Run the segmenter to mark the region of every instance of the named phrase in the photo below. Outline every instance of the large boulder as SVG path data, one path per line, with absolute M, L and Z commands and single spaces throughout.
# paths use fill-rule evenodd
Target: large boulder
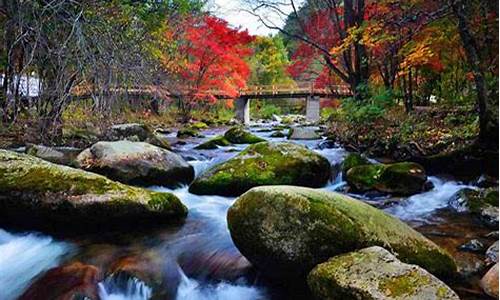
M 334 257 L 327 261 L 315 267 L 308 276 L 308 284 L 312 292 L 318 299 L 329 300 L 347 299 L 368 300 L 419 300 L 423 299 L 448 300 L 459 300 L 457 294 L 441 281 L 425 270 L 418 266 L 403 263 L 387 250 L 378 246 L 374 246 L 357 251 Z
M 320 139 L 320 135 L 316 132 L 316 128 L 314 127 L 293 127 L 289 129 L 288 138 L 292 140 L 313 140 Z
M 55 224 L 67 224 L 79 229 L 85 226 L 97 226 L 117 224 L 136 224 L 142 221 L 170 222 L 186 217 L 187 210 L 177 197 L 169 193 L 154 192 L 140 188 L 131 187 L 108 179 L 103 176 L 81 170 L 55 164 L 30 156 L 0 149 L 0 221 L 21 224 L 31 224 L 51 226 Z
M 118 181 L 124 183 L 148 186 L 155 185 L 160 185 L 172 187 L 190 183 L 194 177 L 194 168 L 176 153 L 142 142 L 120 141 L 115 142 L 98 142 L 82 152 L 77 158 L 77 162 L 79 167 L 85 170 L 101 174 Z
M 154 132 L 151 128 L 144 124 L 134 123 L 129 123 L 125 124 L 119 124 L 111 126 L 108 130 L 106 136 L 107 140 L 112 141 L 126 140 L 138 142 L 145 142 L 162 148 L 169 149 L 171 148 L 169 143 L 165 136 L 161 134 Z
M 386 164 L 361 165 L 349 169 L 346 174 L 346 180 L 351 187 L 358 191 L 363 191 L 376 190 L 382 192 L 403 195 L 410 195 L 424 191 L 427 178 L 424 168 L 418 164 L 409 162 L 400 162 L 402 163 Z
M 465 188 L 456 192 L 449 200 L 449 206 L 458 212 L 471 214 L 486 226 L 493 229 L 497 229 L 499 225 L 498 191 L 495 189 L 487 189 L 482 191 Z
M 365 157 L 357 153 L 349 153 L 345 158 L 342 163 L 341 167 L 342 173 L 345 176 L 347 172 L 348 171 L 352 168 L 359 166 L 365 165 L 369 165 L 371 164 L 369 160 Z
M 498 299 L 499 295 L 499 267 L 497 262 L 483 277 L 481 280 L 480 284 L 486 294 L 494 298 L 494 299 Z
M 266 141 L 265 140 L 245 130 L 244 129 L 243 127 L 239 126 L 235 126 L 226 131 L 224 135 L 225 139 L 231 143 L 236 144 L 254 144 L 259 142 Z
M 192 183 L 189 189 L 190 192 L 203 195 L 212 194 L 227 196 L 237 196 L 256 186 L 265 185 L 276 185 L 285 184 L 312 187 L 322 187 L 327 183 L 330 177 L 330 164 L 327 159 L 312 151 L 302 146 L 290 143 L 281 143 L 264 142 L 251 145 L 235 157 L 210 169 Z
M 81 151 L 81 149 L 72 147 L 50 147 L 42 145 L 28 145 L 26 148 L 26 153 L 54 163 L 71 166 L 76 166 L 76 158 Z
M 258 268 L 273 277 L 284 278 L 304 275 L 316 265 L 333 256 L 372 246 L 381 246 L 387 248 L 405 262 L 419 265 L 437 276 L 448 276 L 456 271 L 455 261 L 447 253 L 431 241 L 398 219 L 365 203 L 341 194 L 308 188 L 288 186 L 255 187 L 241 196 L 237 200 L 230 208 L 227 215 L 228 225 L 233 241 L 243 255 Z

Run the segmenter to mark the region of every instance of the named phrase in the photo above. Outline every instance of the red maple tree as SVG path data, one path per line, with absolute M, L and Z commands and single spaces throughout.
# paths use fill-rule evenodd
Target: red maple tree
M 204 101 L 213 103 L 216 99 L 216 95 L 223 95 L 228 98 L 233 98 L 238 95 L 238 91 L 246 86 L 246 82 L 250 74 L 250 69 L 244 59 L 252 54 L 250 43 L 255 39 L 247 31 L 243 31 L 238 28 L 231 28 L 226 21 L 210 15 L 197 19 L 191 19 L 186 22 L 184 34 L 184 42 L 180 48 L 180 52 L 184 54 L 185 58 L 180 67 L 179 74 L 183 88 L 183 105 L 185 110 L 190 110 L 195 102 Z

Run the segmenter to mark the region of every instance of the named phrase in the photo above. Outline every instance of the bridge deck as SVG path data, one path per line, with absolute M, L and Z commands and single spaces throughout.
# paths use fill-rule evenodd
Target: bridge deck
M 350 97 L 352 94 L 348 86 L 344 85 L 338 85 L 318 88 L 312 84 L 305 84 L 281 85 L 273 85 L 251 86 L 239 91 L 237 95 L 230 95 L 220 90 L 212 90 L 204 91 L 203 94 L 209 95 L 221 100 L 226 99 L 245 98 L 249 99 L 262 98 L 270 99 L 289 98 L 304 98 L 309 96 L 330 97 Z M 167 89 L 155 86 L 141 86 L 143 87 L 121 88 L 110 89 L 110 93 L 120 93 L 132 95 L 148 95 L 159 94 L 166 97 L 179 98 L 191 94 L 189 91 L 183 91 L 171 92 Z M 88 87 L 77 87 L 73 94 L 78 97 L 84 97 L 91 95 L 91 89 Z

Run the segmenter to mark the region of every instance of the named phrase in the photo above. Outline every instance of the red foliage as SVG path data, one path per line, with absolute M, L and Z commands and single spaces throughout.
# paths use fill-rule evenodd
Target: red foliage
M 230 97 L 234 97 L 238 94 L 238 90 L 246 86 L 246 82 L 250 73 L 250 69 L 244 59 L 252 54 L 249 44 L 253 41 L 254 37 L 248 34 L 247 30 L 234 29 L 229 27 L 227 22 L 214 16 L 207 15 L 200 20 L 190 20 L 187 25 L 185 36 L 186 43 L 181 47 L 181 51 L 186 54 L 187 58 L 185 63 L 181 67 L 180 75 L 184 85 L 186 85 L 190 96 L 188 100 L 197 100 L 216 101 L 213 92 L 221 93 Z

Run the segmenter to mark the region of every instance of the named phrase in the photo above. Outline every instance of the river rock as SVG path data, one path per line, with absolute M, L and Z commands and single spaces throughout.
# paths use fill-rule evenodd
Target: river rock
M 232 144 L 223 136 L 221 136 L 219 135 L 195 147 L 195 149 L 204 150 L 212 149 L 216 149 L 220 146 L 229 146 Z
M 354 167 L 348 170 L 346 174 L 346 180 L 351 187 L 358 191 L 364 192 L 365 191 L 376 190 L 381 192 L 402 195 L 410 195 L 421 192 L 425 189 L 425 185 L 427 178 L 425 171 L 419 164 L 408 162 L 401 162 L 403 163 L 363 165 Z
M 54 224 L 65 224 L 77 227 L 99 225 L 128 224 L 132 221 L 136 223 L 145 220 L 154 220 L 160 222 L 166 222 L 180 219 L 186 216 L 187 210 L 177 197 L 169 193 L 154 192 L 140 188 L 131 187 L 108 179 L 103 176 L 81 170 L 55 164 L 34 157 L 0 149 L 0 220 L 19 224 L 52 226 Z
M 449 206 L 458 212 L 466 213 L 470 213 L 482 222 L 486 226 L 493 229 L 497 229 L 499 225 L 498 196 L 498 190 L 489 189 L 481 191 L 475 190 L 468 188 L 464 188 L 455 193 L 449 200 Z
M 199 129 L 194 128 L 190 127 L 185 127 L 187 128 L 182 128 L 178 130 L 177 135 L 177 137 L 182 139 L 192 137 L 202 137 L 204 136 L 200 134 Z
M 322 187 L 327 183 L 330 177 L 330 164 L 327 159 L 303 146 L 290 143 L 261 142 L 249 146 L 234 158 L 213 167 L 196 179 L 189 188 L 190 192 L 203 195 L 212 194 L 227 196 L 238 196 L 253 187 L 263 185 L 269 185 L 286 184 L 313 187 Z
M 314 127 L 293 127 L 289 129 L 288 138 L 292 140 L 313 140 L 320 139 L 320 135 L 316 132 L 316 128 Z
M 145 142 L 162 148 L 169 149 L 171 148 L 169 142 L 166 137 L 162 134 L 154 132 L 151 128 L 144 124 L 134 123 L 129 123 L 125 124 L 119 124 L 111 126 L 108 130 L 106 134 L 106 140 L 111 141 L 127 140 L 137 142 Z
M 483 252 L 485 248 L 483 244 L 479 240 L 475 239 L 473 239 L 459 246 L 459 250 L 469 252 L 474 252 L 479 253 Z
M 51 269 L 28 288 L 18 300 L 44 300 L 51 299 L 66 300 L 81 299 L 96 300 L 100 299 L 98 292 L 98 284 L 102 279 L 102 273 L 97 267 L 90 265 L 86 265 L 79 262 L 75 262 L 68 265 Z
M 142 142 L 118 141 L 116 142 L 98 142 L 82 152 L 77 159 L 79 167 L 85 170 L 101 174 L 118 181 L 124 183 L 148 186 L 155 185 L 159 185 L 173 187 L 189 183 L 194 179 L 194 168 L 189 164 L 180 156 L 170 151 Z
M 405 262 L 419 265 L 437 276 L 447 276 L 456 272 L 456 266 L 452 257 L 431 241 L 398 219 L 389 215 L 382 211 L 360 201 L 338 193 L 293 186 L 270 186 L 268 187 L 256 187 L 239 197 L 229 210 L 227 215 L 228 225 L 232 239 L 239 250 L 252 264 L 270 276 L 283 279 L 307 274 L 314 266 L 334 256 L 371 246 L 383 246 L 389 249 Z
M 76 166 L 76 158 L 81 151 L 81 149 L 72 147 L 50 147 L 42 145 L 28 145 L 26 148 L 26 154 L 32 155 L 45 160 L 58 164 L 72 166 Z
M 283 138 L 287 136 L 281 131 L 276 131 L 274 132 L 270 135 L 270 137 L 275 138 Z
M 342 163 L 341 168 L 343 174 L 346 175 L 347 171 L 354 167 L 365 165 L 370 165 L 371 163 L 368 159 L 361 155 L 357 153 L 349 153 L 345 158 Z
M 494 298 L 494 299 L 498 299 L 499 295 L 499 270 L 498 263 L 496 263 L 483 277 L 480 282 L 481 286 L 486 294 Z
M 419 266 L 403 263 L 387 250 L 378 246 L 374 246 L 335 257 L 315 267 L 308 276 L 308 285 L 317 299 L 330 300 L 346 299 L 369 300 L 385 300 L 392 299 L 405 300 L 440 299 L 459 300 L 457 294 L 441 281 Z
M 244 128 L 240 126 L 235 126 L 226 131 L 224 135 L 225 139 L 231 143 L 236 144 L 254 144 L 259 142 L 266 141 L 265 140 L 259 137 L 244 130 Z
M 487 250 L 485 254 L 487 263 L 498 263 L 499 247 L 499 241 L 497 241 L 491 245 Z

